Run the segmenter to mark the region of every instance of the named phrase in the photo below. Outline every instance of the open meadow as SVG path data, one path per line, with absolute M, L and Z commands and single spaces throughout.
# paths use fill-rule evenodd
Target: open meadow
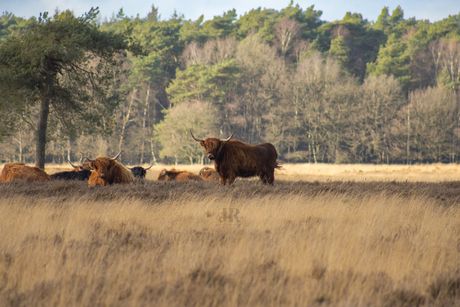
M 86 182 L 67 182 L 61 181 L 28 183 L 20 181 L 0 184 L 0 306 L 321 306 L 460 306 L 460 165 L 361 165 L 287 164 L 282 171 L 275 170 L 275 186 L 263 186 L 258 179 L 237 179 L 233 185 L 221 186 L 214 182 L 154 182 L 155 177 L 164 166 L 154 166 L 147 174 L 147 180 L 121 185 L 88 188 Z M 175 168 L 198 173 L 202 165 L 180 165 Z M 47 173 L 70 169 L 63 166 L 47 166 Z

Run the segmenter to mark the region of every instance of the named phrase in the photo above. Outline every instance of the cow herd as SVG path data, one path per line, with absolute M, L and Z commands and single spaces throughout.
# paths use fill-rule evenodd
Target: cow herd
M 258 176 L 264 184 L 274 184 L 274 169 L 282 168 L 277 162 L 277 153 L 275 147 L 269 143 L 254 145 L 250 145 L 237 140 L 232 140 L 233 134 L 227 139 L 207 138 L 203 140 L 196 139 L 190 130 L 193 139 L 199 142 L 204 147 L 207 158 L 214 162 L 214 168 L 205 167 L 201 169 L 198 175 L 191 172 L 172 169 L 168 170 L 164 169 L 160 171 L 156 180 L 187 181 L 191 180 L 198 181 L 218 181 L 223 185 L 233 183 L 236 177 L 249 177 Z M 102 156 L 92 159 L 87 156 L 87 161 L 76 167 L 69 161 L 74 170 L 61 172 L 50 175 L 38 167 L 28 166 L 21 162 L 6 163 L 0 175 L 0 182 L 6 182 L 15 180 L 36 181 L 65 180 L 75 180 L 88 181 L 88 186 L 105 186 L 113 184 L 120 184 L 133 182 L 136 178 L 141 180 L 146 177 L 146 173 L 152 166 L 145 168 L 138 166 L 130 168 L 116 161 L 123 151 L 121 151 L 113 158 Z

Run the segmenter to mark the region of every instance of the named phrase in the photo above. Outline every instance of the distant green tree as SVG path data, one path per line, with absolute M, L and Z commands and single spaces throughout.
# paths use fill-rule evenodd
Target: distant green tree
M 317 37 L 313 42 L 311 48 L 318 50 L 322 53 L 326 53 L 331 49 L 333 41 L 342 35 L 344 41 L 340 43 L 344 48 L 343 43 L 345 43 L 348 50 L 348 63 L 345 67 L 349 73 L 357 77 L 362 82 L 365 76 L 367 63 L 375 61 L 379 52 L 379 46 L 385 42 L 385 36 L 383 31 L 378 29 L 373 28 L 367 20 L 363 18 L 361 14 L 347 12 L 342 20 L 327 23 L 319 28 Z M 339 43 L 337 40 L 335 44 Z M 337 52 L 333 50 L 332 52 Z
M 201 15 L 196 21 L 188 20 L 189 21 L 184 21 L 180 31 L 180 39 L 184 45 L 188 45 L 193 41 L 203 44 L 207 40 L 208 36 L 203 30 L 203 25 L 204 15 Z
M 278 12 L 272 9 L 263 9 L 263 11 L 260 7 L 250 11 L 246 13 L 237 20 L 236 20 L 234 24 L 237 29 L 237 36 L 242 39 L 251 34 L 258 32 L 260 28 L 264 27 L 266 21 Z
M 44 169 L 45 159 L 45 147 L 47 140 L 47 131 L 50 114 L 55 116 L 69 135 L 75 135 L 80 132 L 94 133 L 98 131 L 110 132 L 113 111 L 118 104 L 119 95 L 111 90 L 118 77 L 122 74 L 120 60 L 125 50 L 140 51 L 129 43 L 129 33 L 116 34 L 109 32 L 102 32 L 93 22 L 98 14 L 98 9 L 92 9 L 81 17 L 77 18 L 69 11 L 55 14 L 53 18 L 48 18 L 46 13 L 39 18 L 39 22 L 32 24 L 30 30 L 23 35 L 10 37 L 0 47 L 0 85 L 5 91 L 2 96 L 20 113 L 24 110 L 35 105 L 39 105 L 39 116 L 35 126 L 36 136 L 36 166 Z M 19 98 L 18 93 L 23 94 Z
M 342 36 L 338 36 L 338 37 L 332 40 L 331 42 L 331 46 L 328 52 L 328 54 L 332 55 L 332 56 L 336 57 L 339 62 L 343 67 L 348 68 L 349 62 L 349 53 L 350 51 L 343 37 Z
M 385 75 L 392 75 L 396 77 L 401 84 L 404 90 L 407 91 L 411 79 L 410 70 L 410 60 L 411 56 L 407 41 L 398 39 L 397 34 L 391 34 L 385 46 L 381 47 L 376 63 L 368 63 L 367 68 L 367 73 L 372 76 Z
M 185 46 L 181 38 L 182 19 L 178 17 L 165 21 L 157 22 L 154 20 L 145 21 L 139 24 L 134 30 L 139 35 L 139 39 L 143 47 L 150 57 L 155 63 L 152 62 L 150 67 L 152 68 L 156 85 L 157 98 L 160 104 L 167 108 L 169 107 L 169 102 L 165 90 L 169 84 L 176 76 L 176 71 L 180 64 L 180 58 Z
M 211 102 L 215 105 L 222 104 L 229 90 L 236 82 L 240 75 L 236 61 L 233 59 L 212 65 L 208 65 L 198 64 L 190 65 L 183 71 L 177 71 L 177 77 L 170 85 L 167 90 L 168 93 L 171 97 L 171 101 L 176 104 L 185 101 L 197 101 L 195 102 L 206 101 Z
M 0 42 L 4 42 L 11 35 L 18 35 L 25 32 L 29 29 L 30 25 L 37 21 L 35 17 L 33 17 L 28 20 L 20 17 L 16 17 L 13 13 L 8 12 L 4 12 L 0 17 Z
M 317 35 L 317 30 L 325 23 L 320 20 L 323 11 L 315 10 L 313 5 L 304 10 L 297 4 L 295 6 L 292 0 L 290 4 L 279 12 L 275 12 L 269 16 L 265 21 L 264 26 L 260 28 L 259 33 L 266 41 L 271 42 L 275 38 L 274 27 L 280 22 L 287 20 L 296 20 L 300 27 L 299 31 L 300 38 L 304 40 L 311 40 L 315 39 Z
M 203 31 L 207 37 L 212 38 L 216 38 L 220 37 L 222 38 L 231 35 L 236 34 L 235 23 L 234 23 L 237 18 L 236 10 L 234 9 L 226 12 L 221 16 L 216 16 L 211 20 L 204 22 L 203 27 Z

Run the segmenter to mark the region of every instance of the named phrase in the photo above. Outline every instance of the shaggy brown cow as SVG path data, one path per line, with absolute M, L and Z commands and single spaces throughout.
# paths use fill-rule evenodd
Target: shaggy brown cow
M 88 183 L 89 186 L 106 186 L 110 184 L 119 183 L 128 183 L 134 180 L 132 173 L 126 168 L 121 164 L 116 161 L 122 152 L 122 151 L 113 158 L 105 157 L 106 156 L 98 157 L 93 160 L 87 157 L 87 160 L 90 161 L 90 167 L 94 169 L 94 170 L 89 178 Z
M 199 142 L 204 147 L 207 158 L 214 161 L 214 166 L 219 176 L 219 180 L 221 184 L 232 184 L 237 177 L 249 177 L 258 176 L 264 184 L 273 184 L 274 180 L 274 169 L 282 167 L 276 162 L 278 155 L 276 149 L 272 144 L 267 143 L 256 145 L 250 145 L 237 140 L 232 140 L 234 133 L 227 139 L 223 140 L 215 138 L 207 138 L 203 140 L 196 139 L 190 130 L 193 139 Z
M 208 181 L 219 181 L 219 176 L 217 172 L 214 168 L 206 167 L 205 167 L 200 170 L 199 175 L 203 180 Z
M 203 179 L 199 176 L 193 173 L 186 171 L 180 171 L 173 169 L 172 168 L 169 172 L 165 169 L 161 170 L 163 171 L 160 171 L 156 180 L 157 181 L 162 180 L 183 181 L 195 180 L 196 181 L 202 181 Z
M 27 182 L 38 181 L 49 181 L 50 179 L 49 175 L 43 170 L 37 167 L 33 166 L 27 166 L 23 163 L 19 162 L 15 162 L 13 163 L 9 163 L 5 164 L 1 174 L 0 175 L 0 182 L 7 182 L 15 180 L 26 180 Z

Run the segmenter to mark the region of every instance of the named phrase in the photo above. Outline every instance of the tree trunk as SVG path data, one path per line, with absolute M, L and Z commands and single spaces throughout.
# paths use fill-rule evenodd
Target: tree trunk
M 19 137 L 18 141 L 19 149 L 19 162 L 22 162 L 23 158 L 23 153 L 22 136 L 22 132 L 19 132 Z
M 151 152 L 152 158 L 154 165 L 158 165 L 156 159 L 154 149 L 154 143 L 151 139 L 150 145 L 151 143 Z
M 44 169 L 45 161 L 46 134 L 47 126 L 47 122 L 49 114 L 50 106 L 50 102 L 49 98 L 43 98 L 40 105 L 40 111 L 38 125 L 36 132 L 36 143 L 35 162 L 35 166 Z
M 407 129 L 408 127 L 407 134 L 407 165 L 409 165 L 410 153 L 410 143 L 409 145 L 410 139 L 410 103 L 408 107 L 407 124 Z
M 134 89 L 132 93 L 131 99 L 129 104 L 127 113 L 125 119 L 123 120 L 122 127 L 121 135 L 120 137 L 118 149 L 119 152 L 122 151 L 122 148 L 126 126 L 128 124 L 132 107 L 136 93 L 137 93 L 137 89 Z
M 149 103 L 150 83 L 148 83 L 147 91 L 144 109 L 143 115 L 142 130 L 142 135 L 141 154 L 140 164 L 141 166 L 144 162 L 145 141 L 146 131 L 146 118 L 148 110 L 149 104 Z

